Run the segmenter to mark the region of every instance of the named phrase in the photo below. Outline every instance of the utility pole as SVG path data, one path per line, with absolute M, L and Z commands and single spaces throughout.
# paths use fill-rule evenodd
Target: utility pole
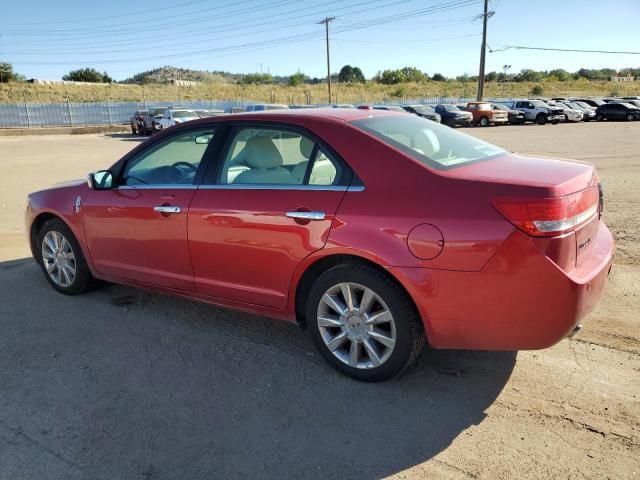
M 327 70 L 327 74 L 328 94 L 329 104 L 333 103 L 332 102 L 331 85 L 330 57 L 329 38 L 329 23 L 335 19 L 335 17 L 327 17 L 317 24 L 324 24 L 326 33 L 326 48 Z
M 478 79 L 477 98 L 478 102 L 483 100 L 484 88 L 485 66 L 486 42 L 487 25 L 487 21 L 489 16 L 488 5 L 489 0 L 484 0 L 484 13 L 482 14 L 483 20 L 483 33 L 480 60 L 479 74 Z

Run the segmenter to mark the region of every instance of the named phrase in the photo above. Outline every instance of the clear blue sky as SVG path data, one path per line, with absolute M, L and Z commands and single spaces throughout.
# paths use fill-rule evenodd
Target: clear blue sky
M 286 76 L 299 70 L 311 76 L 321 77 L 326 73 L 324 27 L 315 23 L 326 16 L 333 16 L 331 50 L 333 72 L 346 63 L 360 67 L 368 78 L 381 69 L 414 66 L 430 74 L 437 72 L 450 76 L 466 73 L 477 75 L 482 24 L 472 18 L 482 11 L 482 0 L 137 0 L 109 0 L 100 2 L 83 0 L 4 0 L 0 13 L 0 60 L 14 64 L 14 69 L 30 78 L 58 79 L 69 70 L 87 66 L 106 71 L 113 77 L 120 80 L 138 72 L 163 65 L 243 73 L 263 71 Z M 640 0 L 491 0 L 490 7 L 496 14 L 489 20 L 488 45 L 497 50 L 506 45 L 624 51 L 640 51 Z M 526 51 L 513 49 L 487 54 L 487 71 L 501 71 L 503 65 L 510 64 L 514 73 L 525 67 L 540 70 L 564 68 L 572 72 L 580 68 L 640 67 L 640 55 Z

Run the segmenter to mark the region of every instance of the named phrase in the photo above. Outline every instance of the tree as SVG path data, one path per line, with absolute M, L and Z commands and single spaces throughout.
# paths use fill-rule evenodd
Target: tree
M 535 85 L 531 91 L 531 93 L 532 95 L 539 96 L 543 94 L 543 87 L 540 85 Z
M 523 69 L 513 78 L 517 82 L 539 82 L 543 80 L 546 76 L 543 72 L 539 72 L 531 69 Z
M 14 72 L 12 64 L 3 62 L 0 62 L 0 83 L 6 83 L 12 81 L 16 82 L 17 81 L 23 81 L 26 79 L 21 75 Z
M 86 82 L 99 83 L 112 83 L 113 79 L 105 72 L 100 73 L 100 72 L 92 68 L 85 68 L 71 71 L 67 74 L 62 77 L 63 80 L 70 81 Z
M 401 83 L 405 81 L 403 74 L 398 70 L 390 70 L 388 69 L 380 72 L 376 75 L 375 80 L 383 84 L 389 85 Z
M 443 75 L 439 73 L 436 73 L 430 78 L 434 81 L 441 82 L 446 81 L 446 77 Z
M 305 82 L 309 77 L 305 75 L 305 74 L 298 71 L 298 72 L 288 77 L 288 85 L 291 86 L 297 86 Z
M 428 78 L 426 74 L 414 67 L 405 67 L 401 69 L 400 68 L 400 72 L 403 77 L 405 82 L 416 82 L 416 83 L 425 81 Z
M 572 76 L 569 72 L 563 69 L 554 69 L 550 71 L 549 71 L 548 75 L 551 77 L 552 76 L 557 78 L 558 80 L 563 82 L 571 80 Z
M 273 79 L 272 75 L 268 73 L 252 73 L 244 75 L 240 81 L 241 84 L 253 84 L 268 83 L 272 81 Z
M 342 83 L 365 83 L 365 78 L 360 68 L 358 67 L 353 67 L 350 65 L 343 66 L 338 75 L 338 81 Z
M 498 76 L 497 72 L 493 71 L 491 71 L 485 75 L 485 82 L 494 82 L 498 80 Z

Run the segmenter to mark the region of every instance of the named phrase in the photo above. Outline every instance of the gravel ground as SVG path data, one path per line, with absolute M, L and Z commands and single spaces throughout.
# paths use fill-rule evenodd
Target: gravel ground
M 24 198 L 28 192 L 108 165 L 140 141 L 127 135 L 101 135 L 0 138 L 0 469 L 0 479 L 77 479 L 341 478 L 577 478 L 640 478 L 640 218 L 639 123 L 619 123 L 477 128 L 465 131 L 518 152 L 579 159 L 595 163 L 606 189 L 606 220 L 617 240 L 616 264 L 604 298 L 579 335 L 544 351 L 511 353 L 455 351 L 424 352 L 415 366 L 401 378 L 381 384 L 360 384 L 338 375 L 317 356 L 307 335 L 292 325 L 114 285 L 75 298 L 54 293 L 30 258 L 23 231 Z

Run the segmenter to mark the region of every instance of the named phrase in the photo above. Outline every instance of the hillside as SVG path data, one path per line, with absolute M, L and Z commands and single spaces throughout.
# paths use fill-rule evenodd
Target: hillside
M 0 84 L 0 103 L 47 102 L 80 102 L 126 101 L 173 102 L 184 100 L 233 100 L 281 103 L 327 103 L 326 84 L 311 85 L 307 84 L 291 87 L 284 85 L 242 85 L 222 80 L 210 79 L 199 85 L 178 87 L 174 85 L 151 84 L 41 85 L 22 83 L 10 83 Z M 369 103 L 427 97 L 473 97 L 476 92 L 476 84 L 472 82 L 447 81 L 443 82 L 429 81 L 420 83 L 407 83 L 395 85 L 384 85 L 373 82 L 362 84 L 333 84 L 334 102 L 345 103 Z M 580 79 L 565 82 L 553 81 L 509 83 L 487 82 L 484 93 L 488 97 L 528 97 L 535 86 L 542 87 L 542 96 L 570 95 L 583 96 L 640 95 L 640 82 L 621 83 Z M 219 73 L 211 72 L 212 79 Z
M 236 83 L 240 76 L 231 73 L 218 71 L 213 72 L 187 69 L 169 66 L 163 67 L 141 72 L 130 77 L 121 82 L 125 84 L 165 84 L 170 83 L 174 80 L 181 80 L 205 82 L 227 82 Z

